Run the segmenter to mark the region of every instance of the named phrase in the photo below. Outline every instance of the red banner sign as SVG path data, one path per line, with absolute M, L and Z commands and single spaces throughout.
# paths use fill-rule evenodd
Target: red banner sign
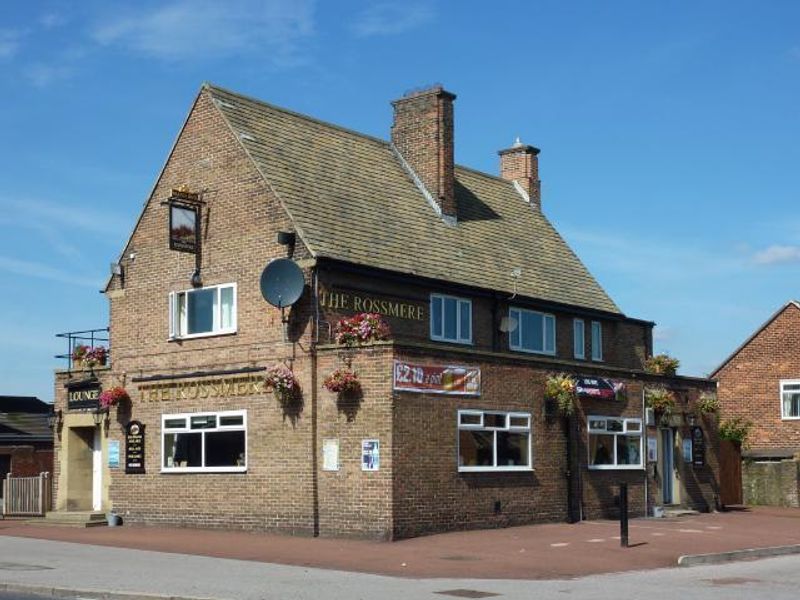
M 480 367 L 418 365 L 396 360 L 394 364 L 393 385 L 394 390 L 455 395 L 480 395 L 481 381 Z

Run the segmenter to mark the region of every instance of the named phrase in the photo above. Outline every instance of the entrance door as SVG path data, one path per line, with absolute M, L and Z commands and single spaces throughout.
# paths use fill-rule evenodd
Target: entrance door
M 92 507 L 94 511 L 100 511 L 102 508 L 102 446 L 101 427 L 95 428 L 93 444 L 92 487 Z
M 661 454 L 662 458 L 662 502 L 665 504 L 673 504 L 674 500 L 673 495 L 674 448 L 673 433 L 672 429 L 662 429 L 661 434 L 662 450 Z
M 99 427 L 69 427 L 67 433 L 67 460 L 66 497 L 66 509 L 70 511 L 83 511 L 96 510 L 101 490 L 100 483 L 100 475 L 102 463 L 102 456 L 99 451 L 100 445 Z

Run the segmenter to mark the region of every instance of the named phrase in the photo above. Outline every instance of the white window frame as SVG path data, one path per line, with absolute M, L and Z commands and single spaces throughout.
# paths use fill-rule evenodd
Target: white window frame
M 598 321 L 591 321 L 591 355 L 592 361 L 599 362 L 603 362 L 603 333 L 602 322 Z
M 521 471 L 533 471 L 532 438 L 531 413 L 475 409 L 466 409 L 458 411 L 457 422 L 456 459 L 458 466 L 458 472 L 498 472 Z M 489 431 L 494 433 L 493 442 L 493 466 L 471 466 L 458 464 L 460 456 L 460 430 L 472 430 Z M 497 431 L 507 431 L 515 433 L 527 433 L 529 465 L 523 466 L 497 466 Z M 505 427 L 494 427 L 484 426 L 484 418 L 485 414 L 505 415 Z M 480 416 L 480 424 L 462 424 L 462 415 Z M 510 426 L 512 418 L 526 419 L 527 426 Z
M 573 336 L 574 358 L 579 359 L 585 359 L 585 323 L 583 319 L 575 318 L 573 321 Z M 580 341 L 578 338 L 580 334 Z
M 248 437 L 247 410 L 237 410 L 235 411 L 209 411 L 190 413 L 162 414 L 161 427 L 161 456 L 160 460 L 162 473 L 239 473 L 247 471 L 248 452 Z M 165 438 L 167 434 L 178 433 L 202 433 L 202 462 L 205 463 L 205 432 L 219 432 L 222 431 L 244 431 L 245 437 L 245 466 L 215 467 L 165 467 Z M 217 427 L 212 429 L 191 429 L 191 417 L 213 416 L 217 417 Z M 219 422 L 222 417 L 243 416 L 242 425 L 219 426 Z M 185 419 L 185 427 L 166 429 L 165 425 L 166 421 L 181 418 Z
M 517 322 L 516 331 L 509 334 L 509 346 L 511 350 L 535 354 L 539 354 L 551 356 L 555 356 L 557 352 L 557 325 L 555 315 L 549 313 L 516 307 L 509 307 L 509 319 Z M 522 316 L 524 313 L 542 316 L 542 350 L 529 349 L 522 346 L 523 333 L 522 332 L 522 325 L 523 321 Z M 553 337 L 553 345 L 552 350 L 547 350 L 547 328 L 546 323 L 547 319 L 552 321 Z M 513 340 L 518 333 L 520 342 L 516 345 Z
M 641 418 L 632 418 L 616 416 L 600 415 L 592 415 L 587 417 L 587 465 L 589 470 L 644 470 L 643 453 L 643 446 L 644 430 Z M 591 465 L 591 444 L 589 439 L 592 434 L 614 436 L 613 451 L 613 464 L 599 465 Z M 632 437 L 639 437 L 639 464 L 617 464 L 617 436 Z M 599 420 L 612 420 L 623 421 L 623 430 L 619 432 L 591 428 L 592 421 L 597 421 Z M 629 429 L 628 423 L 638 423 L 638 429 Z
M 472 344 L 473 336 L 472 302 L 470 299 L 456 296 L 434 293 L 430 294 L 430 321 L 429 325 L 430 333 L 430 338 L 435 341 L 440 341 L 463 344 Z M 456 318 L 456 338 L 449 338 L 445 336 L 445 300 L 456 300 L 457 313 Z M 441 299 L 441 334 L 437 335 L 434 331 L 434 299 Z M 461 327 L 461 314 L 465 307 L 469 312 L 469 336 L 464 336 Z
M 237 332 L 238 322 L 238 291 L 236 282 L 188 289 L 169 293 L 169 339 L 189 339 L 233 334 Z M 200 291 L 215 290 L 218 309 L 213 316 L 212 331 L 192 334 L 180 333 L 186 331 L 188 326 L 188 294 Z M 225 328 L 221 328 L 222 312 L 221 290 L 227 288 L 233 288 L 232 326 Z M 186 305 L 179 323 L 177 318 L 181 313 L 177 304 L 182 301 Z
M 786 414 L 784 408 L 784 401 L 783 397 L 784 393 L 784 386 L 789 385 L 800 385 L 800 379 L 794 379 L 790 380 L 780 380 L 780 384 L 779 386 L 780 392 L 779 396 L 780 400 L 781 420 L 800 420 L 800 414 L 795 416 Z

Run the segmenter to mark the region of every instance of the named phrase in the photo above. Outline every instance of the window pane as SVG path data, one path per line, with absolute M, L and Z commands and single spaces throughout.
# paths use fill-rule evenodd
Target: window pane
M 545 327 L 545 352 L 552 353 L 555 351 L 555 322 L 554 317 L 548 315 L 544 317 Z
M 476 425 L 481 426 L 481 414 L 460 414 L 460 424 L 465 425 Z
M 186 335 L 186 293 L 179 293 L 177 296 L 177 323 L 175 329 L 179 335 Z
M 186 428 L 186 418 L 174 418 L 172 419 L 165 419 L 164 424 L 164 428 L 167 429 Z
M 183 467 L 201 467 L 202 451 L 202 433 L 192 433 L 164 434 L 164 467 L 170 468 L 174 467 L 178 468 Z
M 634 431 L 638 432 L 641 431 L 641 422 L 637 421 L 626 421 L 626 431 Z
M 234 287 L 226 287 L 220 289 L 221 312 L 220 321 L 220 325 L 222 329 L 231 329 L 234 325 Z
M 617 465 L 640 465 L 640 442 L 641 438 L 638 436 L 625 436 L 621 435 L 617 437 Z
M 522 346 L 525 349 L 539 352 L 543 351 L 543 330 L 542 315 L 523 311 L 521 324 Z
M 529 466 L 530 462 L 528 450 L 528 440 L 529 434 L 525 433 L 513 433 L 502 431 L 497 432 L 497 467 L 510 466 Z
M 510 345 L 512 348 L 516 348 L 520 347 L 521 333 L 521 319 L 519 311 L 511 310 L 509 313 L 510 320 L 515 323 L 514 329 L 510 332 Z
M 474 430 L 459 430 L 459 465 L 464 466 L 493 466 L 493 452 L 494 434 L 493 432 Z
M 245 466 L 245 431 L 225 431 L 223 432 L 209 432 L 205 433 L 206 455 L 206 467 L 226 467 Z
M 444 298 L 444 338 L 450 340 L 457 340 L 457 300 L 453 298 Z
M 442 330 L 442 298 L 438 297 L 432 297 L 431 304 L 431 321 L 432 335 L 435 337 L 441 337 L 443 333 Z
M 216 427 L 216 415 L 205 415 L 203 416 L 195 416 L 191 417 L 191 422 L 190 429 L 207 429 Z
M 506 419 L 507 415 L 503 413 L 484 413 L 484 427 L 499 428 L 506 428 Z
M 790 386 L 784 386 L 784 390 L 788 389 L 791 391 L 784 391 L 783 397 L 784 403 L 784 417 L 800 417 L 800 391 L 792 391 Z
M 526 417 L 520 416 L 509 416 L 509 427 L 529 427 L 529 417 L 525 416 Z
M 244 420 L 243 416 L 240 415 L 236 416 L 223 416 L 219 417 L 219 426 L 239 426 L 243 425 Z
M 596 430 L 606 430 L 606 419 L 589 419 L 589 429 Z
M 204 289 L 194 291 L 187 294 L 188 298 L 188 334 L 213 332 L 213 318 L 216 302 L 216 289 Z
M 597 360 L 601 360 L 603 355 L 602 352 L 602 328 L 600 322 L 592 322 L 592 358 Z
M 623 421 L 619 419 L 607 419 L 607 430 L 615 432 L 623 432 Z
M 604 465 L 613 464 L 614 436 L 605 434 L 591 434 L 589 437 L 589 461 L 590 465 Z
M 574 355 L 578 358 L 583 358 L 585 354 L 584 324 L 582 320 L 574 320 Z
M 467 301 L 459 301 L 460 311 L 460 335 L 459 339 L 462 341 L 469 341 L 471 338 L 471 303 Z

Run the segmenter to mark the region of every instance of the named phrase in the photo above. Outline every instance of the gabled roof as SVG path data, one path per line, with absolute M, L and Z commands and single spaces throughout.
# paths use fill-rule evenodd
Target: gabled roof
M 34 397 L 0 396 L 0 443 L 5 442 L 18 443 L 28 441 L 45 441 L 52 440 L 52 431 L 49 427 L 47 418 L 52 406 Z
M 790 308 L 795 308 L 800 310 L 800 301 L 792 300 L 785 304 L 773 314 L 753 333 L 739 346 L 709 375 L 709 379 L 715 378 L 718 373 L 743 349 L 773 322 L 777 317 Z
M 402 165 L 389 142 L 354 132 L 207 84 L 203 88 L 209 92 L 233 132 L 266 181 L 283 204 L 312 255 L 417 276 L 617 314 L 622 313 L 542 213 L 532 208 L 509 181 L 457 165 L 455 170 L 458 225 L 448 224 L 438 217 Z M 511 272 L 521 268 L 521 275 L 516 282 Z

